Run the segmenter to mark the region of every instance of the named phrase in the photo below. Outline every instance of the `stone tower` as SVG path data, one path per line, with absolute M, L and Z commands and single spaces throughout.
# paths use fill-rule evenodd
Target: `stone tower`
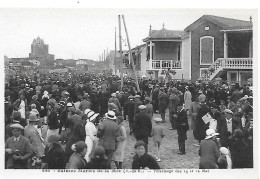
M 54 55 L 49 54 L 48 49 L 48 45 L 44 43 L 43 39 L 39 38 L 41 37 L 36 37 L 38 38 L 34 39 L 31 45 L 31 53 L 29 53 L 29 58 L 34 59 L 40 61 L 41 64 L 45 65 L 49 64 L 48 61 L 51 62 L 49 61 L 54 61 Z

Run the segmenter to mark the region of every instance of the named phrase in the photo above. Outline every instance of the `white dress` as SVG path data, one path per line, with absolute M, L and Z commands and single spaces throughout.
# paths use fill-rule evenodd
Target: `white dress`
M 19 110 L 18 110 L 21 114 L 21 118 L 25 119 L 25 101 L 23 100 L 22 99 L 19 107 Z
M 94 124 L 93 123 L 88 121 L 86 125 L 85 124 L 86 137 L 85 142 L 87 146 L 87 150 L 85 158 L 88 163 L 90 160 L 90 155 L 92 151 L 94 148 L 94 144 L 95 144 L 97 139 L 96 134 L 97 136 L 97 130 Z
M 192 96 L 190 91 L 186 91 L 184 94 L 185 109 L 187 109 L 185 110 L 189 109 L 192 102 Z

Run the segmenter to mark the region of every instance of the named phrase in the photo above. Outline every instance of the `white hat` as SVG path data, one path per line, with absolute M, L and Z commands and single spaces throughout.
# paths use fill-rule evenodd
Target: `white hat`
M 111 95 L 112 97 L 116 97 L 116 93 L 112 93 Z
M 141 105 L 137 108 L 139 109 L 143 110 L 141 109 L 146 109 L 146 106 L 145 105 Z
M 249 98 L 248 95 L 245 95 L 245 96 L 239 99 L 239 101 L 245 100 Z
M 88 114 L 91 110 L 92 109 L 86 109 L 84 112 L 84 114 Z
M 141 98 L 141 96 L 140 95 L 136 95 L 133 97 L 137 98 Z
M 69 107 L 73 107 L 72 103 L 67 103 L 67 105 L 65 106 Z
M 222 147 L 219 149 L 221 154 L 225 155 L 229 155 L 229 151 L 226 147 Z
M 157 122 L 161 122 L 163 120 L 160 118 L 154 118 L 154 121 Z
M 44 93 L 44 95 L 48 95 L 48 91 L 44 91 L 43 95 Z
M 66 90 L 64 93 L 65 95 L 69 95 L 69 94 Z
M 100 114 L 98 113 L 93 112 L 95 111 L 89 111 L 87 114 L 88 119 L 89 117 L 89 121 L 94 121 L 92 120 L 96 119 L 96 117 Z
M 225 109 L 224 112 L 226 113 L 233 114 L 233 112 L 231 110 L 227 109 Z
M 204 139 L 209 139 L 217 135 L 219 135 L 219 133 L 216 133 L 214 129 L 207 129 L 206 132 L 206 138 Z
M 119 94 L 119 91 L 116 91 L 116 94 Z
M 105 114 L 106 118 L 114 120 L 116 119 L 115 112 L 113 111 L 109 111 Z

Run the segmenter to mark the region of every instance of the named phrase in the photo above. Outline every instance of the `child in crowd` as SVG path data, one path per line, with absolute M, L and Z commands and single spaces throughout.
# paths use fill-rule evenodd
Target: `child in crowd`
M 154 125 L 152 130 L 151 133 L 151 137 L 153 138 L 154 144 L 156 148 L 157 157 L 156 158 L 157 162 L 161 162 L 160 153 L 160 148 L 162 140 L 162 139 L 165 135 L 164 131 L 162 126 L 158 125 L 161 123 L 162 119 L 160 118 L 155 118 L 154 121 L 155 121 L 155 125 Z
M 231 159 L 229 155 L 229 151 L 226 147 L 222 147 L 218 150 L 220 150 L 220 156 L 217 163 L 220 170 L 221 169 L 232 169 L 232 163 Z

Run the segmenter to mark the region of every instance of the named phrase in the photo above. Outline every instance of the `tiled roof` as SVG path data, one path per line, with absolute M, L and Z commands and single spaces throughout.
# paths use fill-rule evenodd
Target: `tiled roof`
M 149 39 L 181 39 L 183 38 L 185 33 L 184 31 L 168 30 L 164 28 L 160 29 L 162 30 L 151 30 L 149 36 L 145 39 L 143 40 L 146 41 Z
M 224 17 L 209 15 L 203 15 L 203 16 L 187 27 L 186 26 L 185 31 L 191 30 L 192 29 L 205 20 L 207 20 L 212 21 L 212 22 L 217 24 L 222 27 L 222 28 L 226 30 L 233 29 L 252 29 L 252 22 L 248 21 L 241 20 L 228 18 Z

